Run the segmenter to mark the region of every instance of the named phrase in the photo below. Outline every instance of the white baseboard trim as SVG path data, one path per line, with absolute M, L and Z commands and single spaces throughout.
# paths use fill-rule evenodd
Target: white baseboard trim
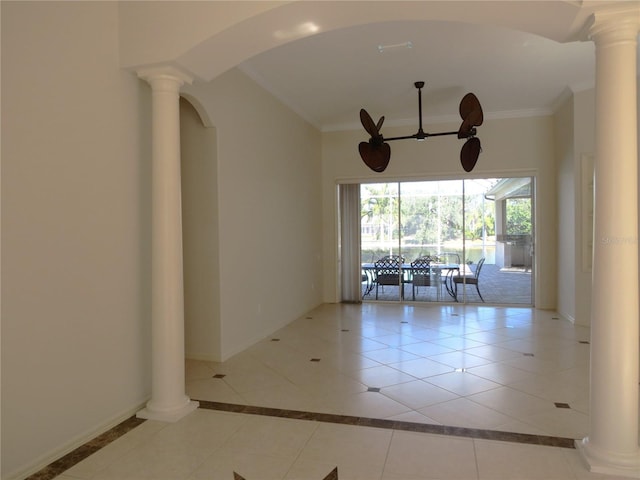
M 109 420 L 82 433 L 74 437 L 63 445 L 46 453 L 35 459 L 28 465 L 17 470 L 7 474 L 2 480 L 21 480 L 39 471 L 50 464 L 96 437 L 104 433 L 129 418 L 135 415 L 140 409 L 144 407 L 149 399 L 148 398 L 143 401 L 128 409 L 114 416 Z

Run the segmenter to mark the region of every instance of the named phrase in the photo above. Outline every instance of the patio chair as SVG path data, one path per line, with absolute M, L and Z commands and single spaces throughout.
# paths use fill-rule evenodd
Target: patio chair
M 401 291 L 401 298 L 404 298 L 404 289 L 403 272 L 402 268 L 404 261 L 404 257 L 397 255 L 391 255 L 382 258 L 375 262 L 375 277 L 374 277 L 376 292 L 376 299 L 378 299 L 378 291 L 380 286 L 388 285 L 389 286 L 398 286 Z
M 457 294 L 457 289 L 459 284 L 475 285 L 478 294 L 482 302 L 484 303 L 484 300 L 480 292 L 479 287 L 479 279 L 481 271 L 485 261 L 485 258 L 481 258 L 478 262 L 475 271 L 472 275 L 467 274 L 457 275 L 452 276 L 451 280 L 454 288 L 454 298 L 456 302 L 458 301 Z
M 422 287 L 437 286 L 439 289 L 438 279 L 432 279 L 431 262 L 436 263 L 439 261 L 438 257 L 428 255 L 418 258 L 411 263 L 412 298 L 415 302 L 415 294 L 417 288 Z

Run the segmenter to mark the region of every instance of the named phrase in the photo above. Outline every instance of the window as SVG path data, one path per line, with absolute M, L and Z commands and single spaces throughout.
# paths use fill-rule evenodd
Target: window
M 526 258 L 526 249 L 517 250 L 511 243 L 510 236 L 528 239 L 527 244 L 531 243 L 533 229 L 532 220 L 532 179 L 527 177 L 436 181 L 374 183 L 360 185 L 361 214 L 360 219 L 361 246 L 360 250 L 363 272 L 363 301 L 373 299 L 372 287 L 376 286 L 372 265 L 383 256 L 398 255 L 402 257 L 407 271 L 411 262 L 427 255 L 439 257 L 445 263 L 457 262 L 460 273 L 473 274 L 480 259 L 485 259 L 483 270 L 487 297 L 494 303 L 518 303 L 531 304 L 531 260 Z M 404 272 L 403 285 L 385 286 L 383 294 L 378 290 L 378 300 L 414 301 L 414 289 L 410 275 Z M 420 289 L 415 301 L 455 301 L 453 297 L 433 289 Z M 517 267 L 529 266 L 528 276 L 515 281 L 500 273 L 512 270 L 517 256 Z M 481 297 L 472 295 L 476 288 L 464 293 L 465 301 L 482 302 Z M 402 292 L 408 288 L 412 291 L 410 297 Z M 517 283 L 518 288 L 502 288 L 510 285 L 514 287 Z

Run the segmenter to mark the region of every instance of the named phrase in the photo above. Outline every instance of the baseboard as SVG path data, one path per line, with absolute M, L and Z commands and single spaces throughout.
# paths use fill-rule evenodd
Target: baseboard
M 209 354 L 203 354 L 189 353 L 187 352 L 184 357 L 188 360 L 199 361 L 215 362 L 219 362 L 223 361 L 221 359 Z
M 134 406 L 116 415 L 107 421 L 83 433 L 76 436 L 58 448 L 44 454 L 37 458 L 27 466 L 9 473 L 1 479 L 3 480 L 21 480 L 39 471 L 55 461 L 91 440 L 119 424 L 123 421 L 133 416 L 146 405 L 148 398 Z

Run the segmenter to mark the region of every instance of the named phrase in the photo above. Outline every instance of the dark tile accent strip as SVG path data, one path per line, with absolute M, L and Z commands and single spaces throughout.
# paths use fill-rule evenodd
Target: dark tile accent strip
M 336 467 L 322 480 L 339 480 L 338 477 L 338 468 Z M 233 473 L 234 477 L 234 480 L 246 480 L 246 479 L 234 471 Z
M 564 448 L 575 449 L 575 440 L 569 438 L 546 436 L 540 436 L 541 441 L 546 442 L 542 445 Z
M 53 479 L 75 465 L 123 435 L 147 420 L 132 416 L 114 427 L 48 465 L 39 471 L 26 478 L 25 480 L 49 480 Z
M 323 413 L 319 413 L 254 406 L 199 400 L 201 409 L 206 409 L 236 413 L 260 415 L 303 420 L 350 425 L 372 427 L 422 433 L 455 436 L 518 443 L 575 449 L 574 439 L 561 437 L 555 437 L 539 435 L 488 430 L 451 426 L 427 424 L 404 421 Z
M 381 389 L 378 387 L 368 387 L 367 391 L 370 392 L 380 392 Z
M 221 379 L 225 377 L 227 375 L 225 374 L 216 374 L 211 378 L 220 379 Z
M 569 404 L 567 403 L 558 402 L 554 402 L 554 406 L 555 404 L 556 408 L 559 408 L 569 409 L 571 408 Z
M 325 478 L 324 480 L 338 480 L 338 469 L 336 466 Z

